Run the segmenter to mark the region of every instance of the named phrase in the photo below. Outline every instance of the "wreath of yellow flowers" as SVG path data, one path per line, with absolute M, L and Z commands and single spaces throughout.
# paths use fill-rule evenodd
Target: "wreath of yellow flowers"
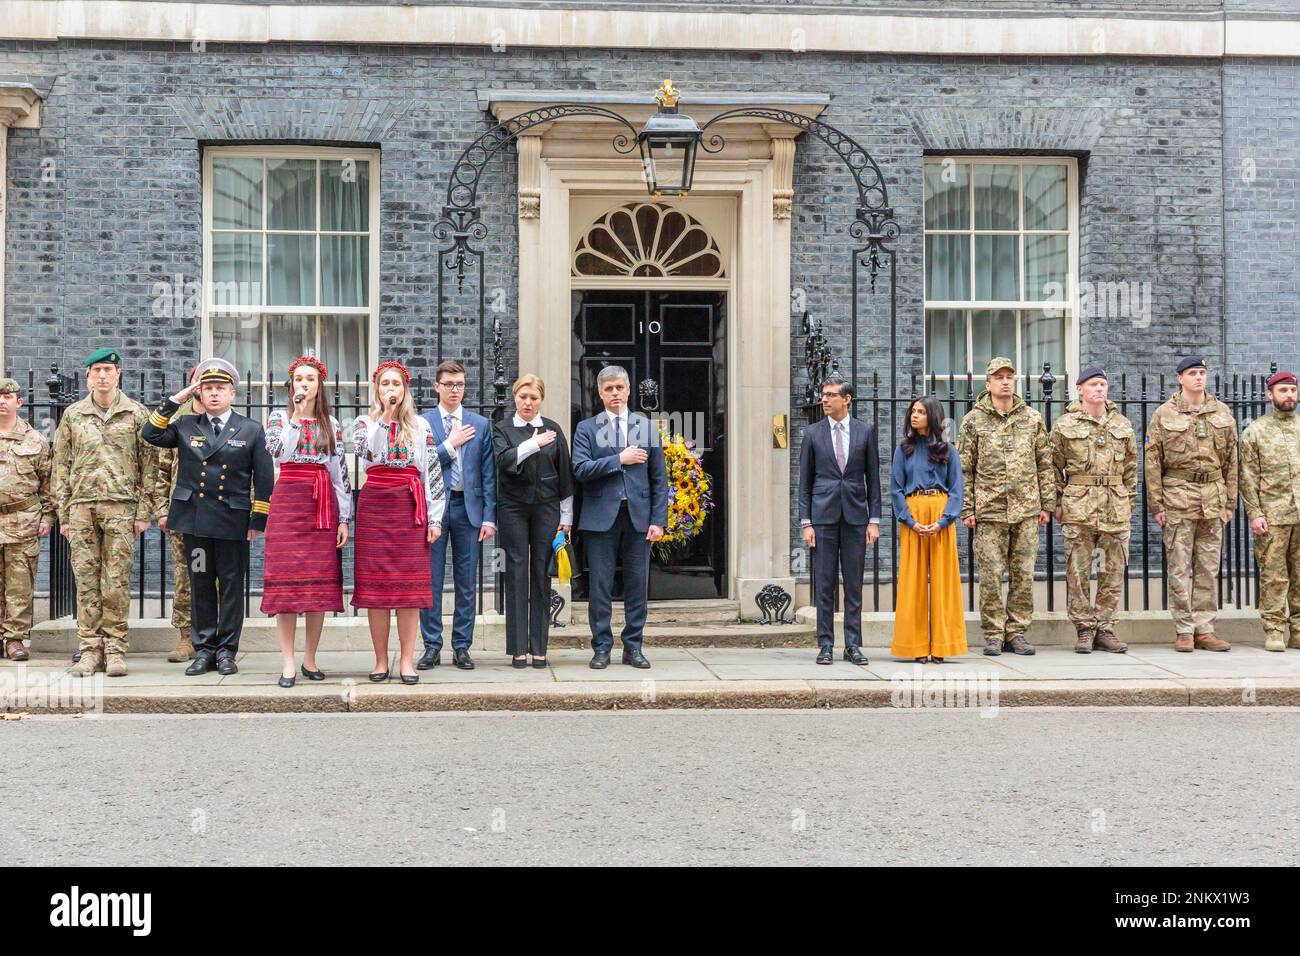
M 685 550 L 688 541 L 702 532 L 707 518 L 713 509 L 711 477 L 704 470 L 700 453 L 683 436 L 670 434 L 665 421 L 658 424 L 664 454 L 670 495 L 667 524 L 664 535 L 654 546 L 657 556 L 666 560 Z

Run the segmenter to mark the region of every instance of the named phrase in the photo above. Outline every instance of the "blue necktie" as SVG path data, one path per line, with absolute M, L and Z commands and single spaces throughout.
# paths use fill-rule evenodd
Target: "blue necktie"
M 453 490 L 459 490 L 461 485 L 460 478 L 460 449 L 457 449 L 457 454 L 451 463 L 449 477 L 449 487 Z M 455 424 L 455 417 L 447 413 L 444 417 L 444 426 L 445 434 L 449 436 Z

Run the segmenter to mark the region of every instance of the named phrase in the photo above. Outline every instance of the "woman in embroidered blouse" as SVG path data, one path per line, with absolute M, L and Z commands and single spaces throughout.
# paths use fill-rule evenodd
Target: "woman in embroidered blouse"
M 894 657 L 938 661 L 968 652 L 961 598 L 955 522 L 961 510 L 964 491 L 961 466 L 956 448 L 945 440 L 942 406 L 932 395 L 913 400 L 904 437 L 894 452 L 891 469 L 891 495 L 895 517 L 900 524 L 898 585 L 892 653 Z
M 276 616 L 277 635 L 283 659 L 280 687 L 293 687 L 296 679 L 295 638 L 298 614 L 306 615 L 306 640 L 301 673 L 310 680 L 324 680 L 325 674 L 317 669 L 316 658 L 326 612 L 343 611 L 342 549 L 348 541 L 353 502 L 344 459 L 345 449 L 340 425 L 333 416 L 324 384 L 327 374 L 326 365 L 313 356 L 302 356 L 289 365 L 290 395 L 287 409 L 272 411 L 265 426 L 266 446 L 279 469 L 266 531 L 262 613 Z
M 412 657 L 419 630 L 419 609 L 435 607 L 428 545 L 438 539 L 446 502 L 442 474 L 430 425 L 415 413 L 409 389 L 409 373 L 399 362 L 390 361 L 380 364 L 372 375 L 372 403 L 369 415 L 357 417 L 351 428 L 352 444 L 366 475 L 357 503 L 353 607 L 366 608 L 376 663 L 369 680 L 381 683 L 389 678 L 388 652 L 391 609 L 395 611 L 400 646 L 399 677 L 404 684 L 419 683 Z

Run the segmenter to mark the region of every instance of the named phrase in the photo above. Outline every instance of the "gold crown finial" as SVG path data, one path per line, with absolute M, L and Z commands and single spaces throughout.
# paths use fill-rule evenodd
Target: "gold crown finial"
M 656 101 L 659 106 L 675 107 L 679 101 L 680 95 L 680 90 L 673 86 L 671 79 L 665 79 L 661 88 L 656 91 Z

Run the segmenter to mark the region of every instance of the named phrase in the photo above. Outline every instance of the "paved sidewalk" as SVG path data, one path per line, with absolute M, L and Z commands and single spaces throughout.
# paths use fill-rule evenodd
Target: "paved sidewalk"
M 1139 645 L 1123 655 L 1074 653 L 1069 647 L 1043 647 L 1034 657 L 969 655 L 939 664 L 919 665 L 867 650 L 872 663 L 860 668 L 838 658 L 832 666 L 816 665 L 813 648 L 646 648 L 654 667 L 644 671 L 621 665 L 617 649 L 607 671 L 591 671 L 587 650 L 552 649 L 547 669 L 515 669 L 501 652 L 478 652 L 475 671 L 460 671 L 448 663 L 421 674 L 421 684 L 406 687 L 396 680 L 396 659 L 391 662 L 393 677 L 386 685 L 367 681 L 373 655 L 357 651 L 321 652 L 317 663 L 329 676 L 322 683 L 299 678 L 293 689 L 278 688 L 279 653 L 251 652 L 240 654 L 238 675 L 188 677 L 161 654 L 130 654 L 126 678 L 80 680 L 64 676 L 68 658 L 38 653 L 27 665 L 0 661 L 0 711 L 87 711 L 113 713 L 471 710 L 562 710 L 685 707 L 839 707 L 1039 705 L 1300 705 L 1300 652 L 1268 653 L 1260 645 L 1238 644 L 1228 653 L 1176 653 L 1171 646 Z

